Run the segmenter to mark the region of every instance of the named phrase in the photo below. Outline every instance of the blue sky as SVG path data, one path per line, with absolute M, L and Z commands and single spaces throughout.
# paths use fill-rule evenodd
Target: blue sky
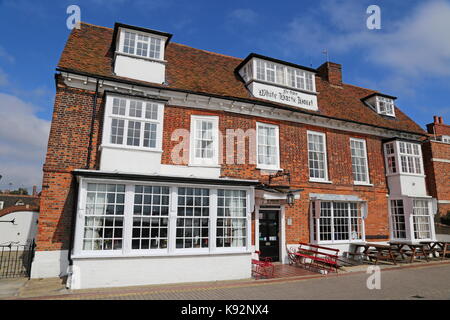
M 328 48 L 330 61 L 343 64 L 343 82 L 378 90 L 398 97 L 397 105 L 421 126 L 431 121 L 434 114 L 443 116 L 445 122 L 450 123 L 450 0 L 422 1 L 328 0 L 316 1 L 224 1 L 128 0 L 52 1 L 0 0 L 0 117 L 2 122 L 0 133 L 0 189 L 7 188 L 12 182 L 12 188 L 27 187 L 41 183 L 42 167 L 53 105 L 55 68 L 70 31 L 66 28 L 66 8 L 72 4 L 80 5 L 82 21 L 112 27 L 116 21 L 168 32 L 174 35 L 172 41 L 211 51 L 244 58 L 250 51 L 308 66 L 317 67 L 324 62 L 323 49 Z M 373 3 L 381 7 L 381 30 L 368 30 L 366 26 L 367 7 Z

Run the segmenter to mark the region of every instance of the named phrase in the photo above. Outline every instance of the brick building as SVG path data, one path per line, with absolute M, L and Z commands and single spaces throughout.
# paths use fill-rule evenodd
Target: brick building
M 252 53 L 244 59 L 214 53 L 171 42 L 171 34 L 144 28 L 116 23 L 113 29 L 83 23 L 69 37 L 57 68 L 55 104 L 44 173 L 36 257 L 32 269 L 32 277 L 50 277 L 69 273 L 69 284 L 73 288 L 249 278 L 251 254 L 258 249 L 263 255 L 286 263 L 286 248 L 303 240 L 340 248 L 341 253 L 357 242 L 398 240 L 415 241 L 434 238 L 432 198 L 426 191 L 421 144 L 427 134 L 394 104 L 395 96 L 343 83 L 341 65 L 327 61 L 316 69 Z
M 430 195 L 437 199 L 437 207 L 439 216 L 445 216 L 450 213 L 450 125 L 445 124 L 442 117 L 434 116 L 434 122 L 426 125 L 429 137 L 423 145 L 425 171 L 427 178 L 427 185 Z

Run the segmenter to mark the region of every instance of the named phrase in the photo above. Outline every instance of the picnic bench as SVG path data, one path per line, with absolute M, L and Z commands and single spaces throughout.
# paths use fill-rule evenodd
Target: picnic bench
M 397 251 L 399 256 L 403 259 L 404 259 L 409 256 L 409 263 L 413 262 L 415 258 L 422 257 L 428 262 L 429 261 L 428 256 L 430 255 L 430 251 L 427 249 L 428 245 L 429 244 L 417 244 L 405 242 L 401 242 L 395 241 L 397 242 L 390 242 L 390 245 Z
M 380 260 L 390 261 L 396 265 L 395 250 L 395 248 L 389 245 L 374 244 L 368 243 L 363 245 L 365 249 L 364 248 L 363 254 L 368 258 L 370 262 L 374 262 L 375 266 Z
M 338 264 L 338 256 L 339 250 L 337 249 L 321 246 L 309 243 L 299 242 L 299 247 L 295 255 L 300 263 L 301 261 L 306 266 L 328 271 L 335 271 L 337 274 Z M 308 258 L 309 262 L 306 262 Z
M 259 258 L 260 254 L 260 251 L 255 251 L 255 252 L 258 256 L 258 260 L 254 259 L 252 259 L 252 273 L 255 277 L 257 279 L 261 277 L 269 278 L 273 277 L 274 270 L 274 266 L 272 262 L 272 259 L 268 257 L 266 258 Z
M 450 242 L 436 241 L 421 241 L 420 244 L 425 244 L 428 248 L 428 252 L 433 255 L 433 257 L 437 258 L 436 253 L 439 253 L 439 257 L 443 260 L 446 256 L 450 254 Z

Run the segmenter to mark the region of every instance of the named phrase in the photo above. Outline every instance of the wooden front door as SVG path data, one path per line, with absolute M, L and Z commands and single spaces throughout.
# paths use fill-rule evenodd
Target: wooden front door
M 279 235 L 280 235 L 279 228 L 279 219 L 280 209 L 259 209 L 259 244 L 260 258 L 264 258 L 269 257 L 274 261 L 279 261 L 280 242 Z

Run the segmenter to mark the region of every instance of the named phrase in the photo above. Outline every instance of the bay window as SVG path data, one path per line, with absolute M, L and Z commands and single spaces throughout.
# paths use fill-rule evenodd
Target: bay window
M 105 119 L 103 145 L 131 148 L 136 148 L 144 150 L 157 150 L 161 149 L 162 124 L 163 116 L 163 104 L 148 100 L 143 100 L 136 98 L 127 98 L 118 96 L 108 95 L 106 102 Z
M 406 142 L 399 142 L 399 149 L 401 165 L 401 169 L 402 173 L 422 174 L 421 161 L 421 153 L 419 149 L 419 145 Z
M 434 225 L 432 213 L 432 203 L 430 199 L 408 197 L 404 197 L 390 200 L 391 235 L 394 240 L 407 240 L 412 241 L 429 240 L 433 240 L 435 237 Z
M 80 184 L 80 195 L 74 253 L 81 256 L 160 255 L 182 254 L 186 252 L 203 254 L 218 252 L 246 252 L 249 248 L 250 204 L 251 189 L 241 188 L 223 188 L 200 186 L 180 186 L 173 184 L 156 183 L 108 182 L 101 180 L 83 178 Z
M 326 146 L 326 141 L 325 134 L 323 133 L 309 131 L 307 132 L 308 142 L 308 152 L 309 174 L 310 180 L 315 181 L 328 181 L 327 163 Z
M 261 169 L 278 170 L 280 166 L 279 161 L 279 130 L 278 126 L 264 123 L 257 123 L 257 167 Z
M 218 158 L 219 154 L 218 139 L 219 135 L 218 130 L 218 117 L 214 116 L 201 116 L 193 115 L 191 118 L 191 128 L 190 151 L 190 164 L 197 165 L 218 165 Z
M 313 225 L 313 236 L 316 241 L 333 243 L 334 242 L 345 242 L 364 241 L 365 236 L 364 231 L 363 206 L 360 202 L 320 201 L 312 201 L 311 206 Z
M 351 156 L 352 162 L 352 169 L 354 182 L 357 183 L 369 184 L 369 179 L 368 166 L 366 146 L 365 140 L 351 138 L 350 141 Z

